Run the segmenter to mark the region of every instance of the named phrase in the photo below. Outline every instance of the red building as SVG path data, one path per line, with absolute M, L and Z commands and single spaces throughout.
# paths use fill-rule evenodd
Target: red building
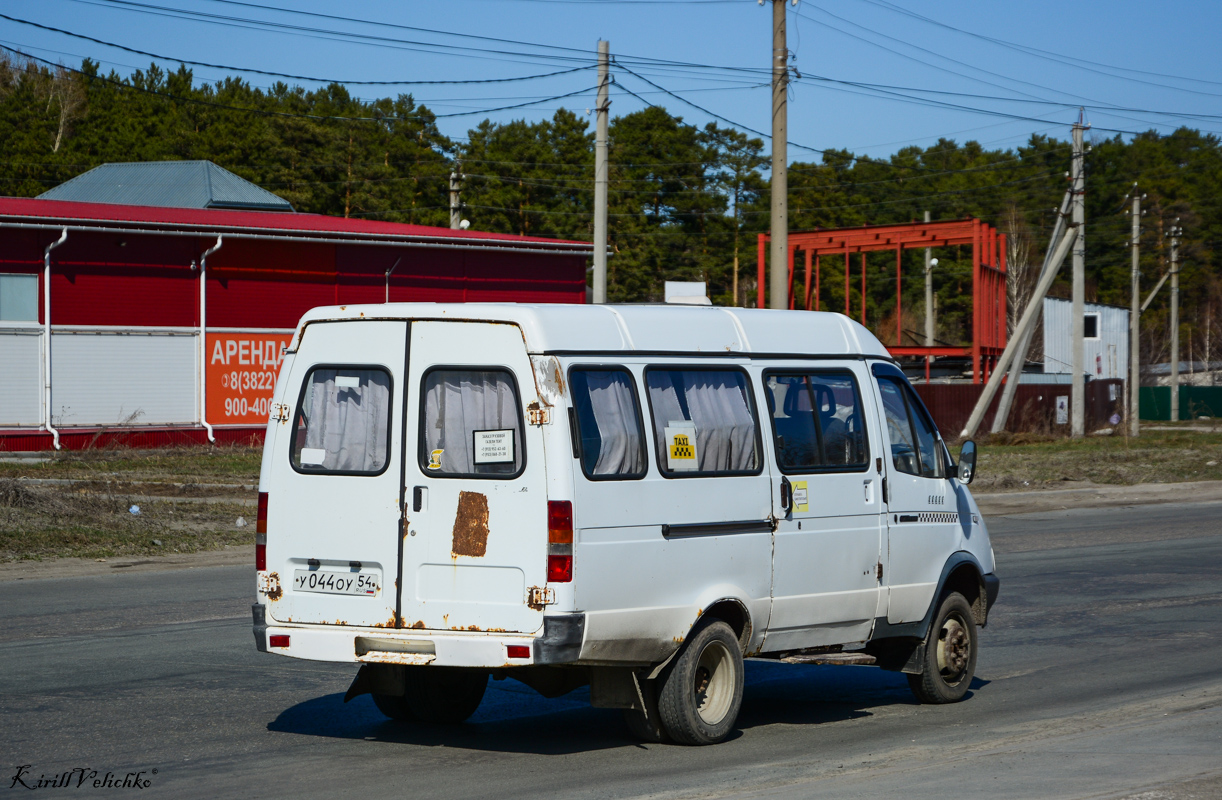
M 318 305 L 407 301 L 585 302 L 590 244 L 307 214 L 209 208 L 156 207 L 0 197 L 0 451 L 90 446 L 120 432 L 125 441 L 138 444 L 207 440 L 210 426 L 217 440 L 248 439 L 262 430 L 280 351 L 303 312 Z

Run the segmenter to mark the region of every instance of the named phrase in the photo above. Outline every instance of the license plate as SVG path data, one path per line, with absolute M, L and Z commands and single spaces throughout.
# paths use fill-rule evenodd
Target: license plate
M 332 572 L 320 570 L 296 570 L 294 574 L 294 589 L 298 591 L 345 595 L 376 596 L 378 592 L 378 575 L 371 572 Z

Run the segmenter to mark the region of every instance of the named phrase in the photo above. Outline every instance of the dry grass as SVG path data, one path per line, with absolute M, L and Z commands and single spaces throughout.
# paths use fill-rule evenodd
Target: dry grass
M 100 558 L 194 552 L 254 542 L 254 492 L 230 486 L 257 484 L 261 450 L 249 447 L 183 447 L 154 450 L 112 449 L 42 455 L 46 460 L 21 459 L 0 463 L 0 561 L 74 557 Z M 978 491 L 1027 490 L 1064 487 L 1076 481 L 1118 485 L 1222 479 L 1222 432 L 1181 430 L 1146 430 L 1140 438 L 1091 436 L 1077 441 L 1040 434 L 1006 434 L 981 438 L 977 477 L 972 488 Z M 66 480 L 70 483 L 37 483 L 36 479 Z M 131 505 L 140 505 L 140 515 L 129 513 Z M 240 516 L 249 523 L 244 527 L 235 524 Z
M 83 490 L 65 486 L 29 486 L 12 479 L 0 479 L 0 561 L 72 557 L 97 558 L 194 552 L 254 542 L 253 506 L 236 497 L 230 502 L 181 502 L 153 500 L 118 493 Z M 237 526 L 239 516 L 249 524 Z M 140 509 L 137 515 L 130 511 L 134 505 Z
M 1131 439 L 1122 435 L 1092 436 L 1076 440 L 1028 434 L 1006 434 L 978 439 L 980 451 L 977 477 L 972 489 L 979 491 L 1059 488 L 1074 480 L 1116 485 L 1211 480 L 1222 480 L 1222 432 L 1194 431 L 1182 427 L 1172 430 L 1145 430 L 1140 437 Z
M 116 448 L 45 454 L 45 460 L 22 459 L 0 462 L 0 561 L 72 557 L 98 558 L 195 552 L 254 542 L 254 492 L 231 486 L 257 484 L 261 449 L 249 447 L 182 447 L 151 450 Z M 140 514 L 130 512 L 133 505 L 139 506 Z M 239 516 L 249 524 L 238 527 Z

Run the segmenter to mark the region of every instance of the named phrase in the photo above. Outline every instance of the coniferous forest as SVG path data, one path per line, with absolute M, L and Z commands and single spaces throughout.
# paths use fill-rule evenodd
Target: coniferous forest
M 32 197 L 103 162 L 207 159 L 287 199 L 299 211 L 447 227 L 449 175 L 461 164 L 463 213 L 473 229 L 589 241 L 592 232 L 593 120 L 581 110 L 560 110 L 541 122 L 474 122 L 462 140 L 440 134 L 437 115 L 408 95 L 363 101 L 338 84 L 312 91 L 279 83 L 264 91 L 238 79 L 200 86 L 186 67 L 170 73 L 155 66 L 124 77 L 85 61 L 79 69 L 48 66 L 0 53 L 0 195 Z M 707 280 L 714 304 L 755 304 L 755 240 L 769 223 L 768 149 L 762 140 L 716 124 L 694 126 L 660 106 L 611 117 L 609 298 L 623 302 L 657 300 L 665 280 Z M 1035 135 L 1017 149 L 987 150 L 977 143 L 941 140 L 926 148 L 905 147 L 886 159 L 862 158 L 842 149 L 813 153 L 790 148 L 790 230 L 908 222 L 930 211 L 934 219 L 980 217 L 1006 234 L 1015 283 L 1034 282 L 1066 183 L 1071 161 L 1068 124 L 1062 139 Z M 1222 238 L 1222 142 L 1214 135 L 1183 127 L 1173 133 L 1108 138 L 1095 134 L 1086 162 L 1087 300 L 1129 305 L 1130 246 L 1126 196 L 1135 182 L 1143 195 L 1142 292 L 1150 292 L 1169 264 L 1168 232 L 1177 219 L 1181 229 L 1181 350 L 1183 359 L 1216 360 L 1222 331 L 1222 281 L 1213 251 Z M 934 271 L 941 339 L 956 343 L 969 337 L 971 251 L 947 248 Z M 1165 287 L 1143 317 L 1143 362 L 1168 359 L 1167 294 Z M 879 332 L 894 331 L 895 283 L 882 268 L 870 282 L 866 318 Z M 904 328 L 918 330 L 923 313 L 922 252 L 905 253 Z M 842 264 L 824 266 L 823 302 L 832 309 L 843 306 Z M 1068 269 L 1052 293 L 1068 297 Z

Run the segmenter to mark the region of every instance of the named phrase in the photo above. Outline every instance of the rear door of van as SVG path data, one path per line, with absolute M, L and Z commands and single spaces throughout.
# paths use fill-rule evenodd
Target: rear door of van
M 408 324 L 403 321 L 356 320 L 310 323 L 303 333 L 283 391 L 283 402 L 291 407 L 290 429 L 276 436 L 267 471 L 267 567 L 269 572 L 268 613 L 277 622 L 369 626 L 394 625 L 404 438 L 403 409 Z
M 402 559 L 402 625 L 409 628 L 479 631 L 534 632 L 542 626 L 542 605 L 530 605 L 532 587 L 543 591 L 548 577 L 547 492 L 542 429 L 527 422 L 528 407 L 540 405 L 521 329 L 511 324 L 461 321 L 416 321 L 411 324 L 407 407 L 408 435 L 406 482 L 409 504 Z

